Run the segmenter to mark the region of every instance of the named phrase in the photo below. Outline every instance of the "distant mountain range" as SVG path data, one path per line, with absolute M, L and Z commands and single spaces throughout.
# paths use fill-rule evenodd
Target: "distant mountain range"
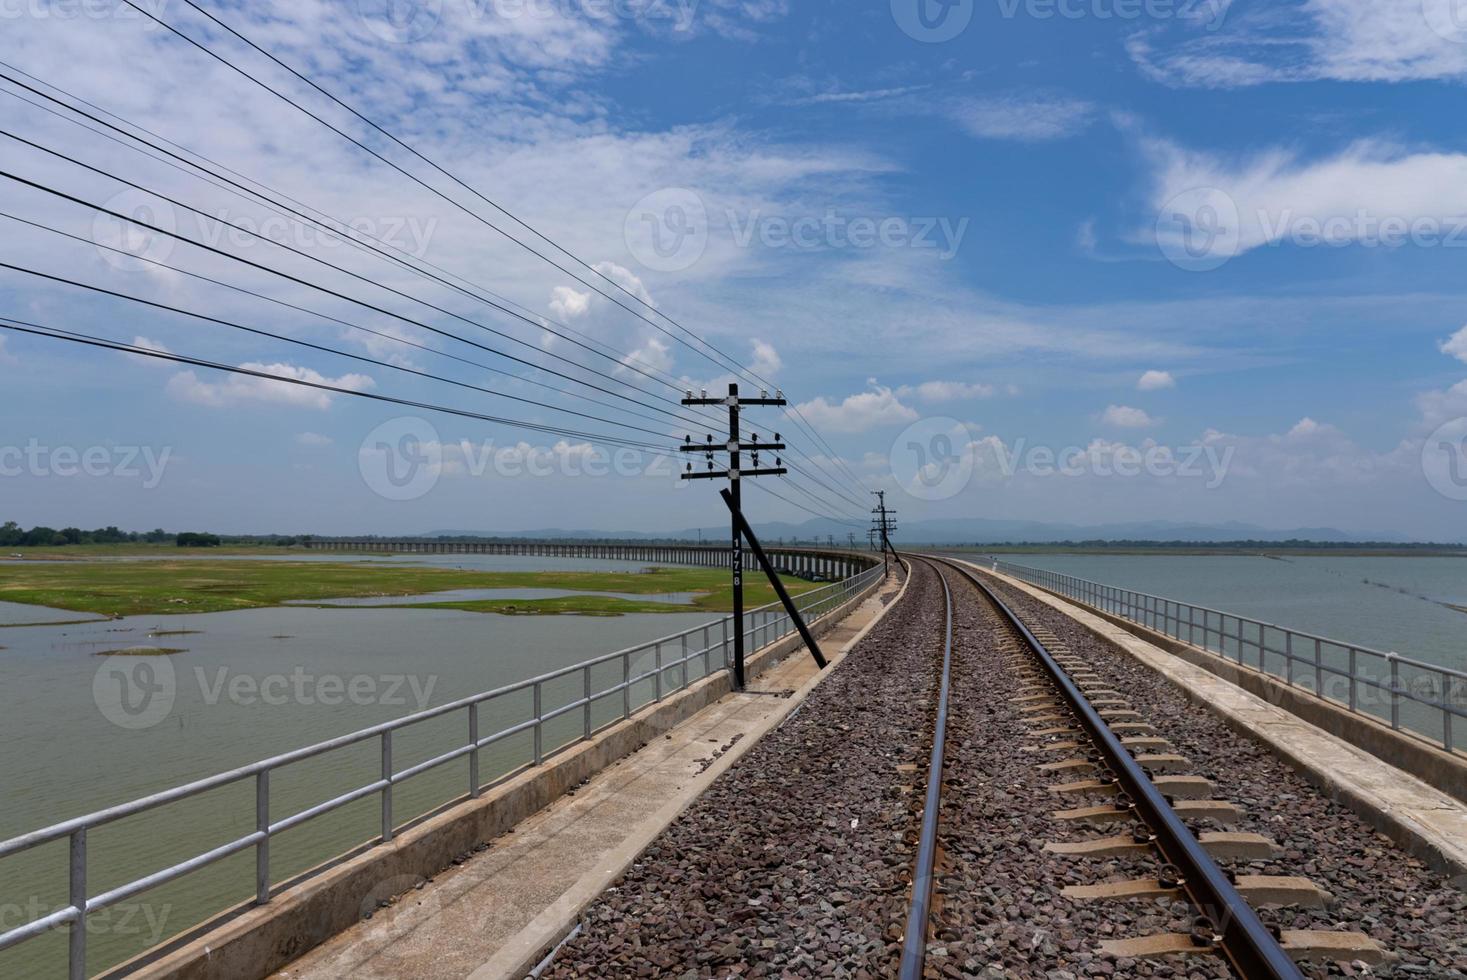
M 1045 544 L 1087 541 L 1170 542 L 1209 543 L 1247 541 L 1275 542 L 1302 541 L 1336 544 L 1365 543 L 1411 543 L 1414 539 L 1390 532 L 1355 534 L 1328 527 L 1274 529 L 1237 522 L 1210 524 L 1155 521 L 1090 525 L 971 518 L 915 521 L 901 525 L 895 539 L 904 544 L 944 545 L 1019 543 Z M 571 530 L 559 528 L 506 532 L 452 530 L 428 532 L 424 537 L 507 537 L 538 540 L 690 540 L 721 541 L 729 534 L 728 527 L 707 527 L 664 532 Z M 760 538 L 772 541 L 797 539 L 806 541 L 833 537 L 840 544 L 853 532 L 859 542 L 865 542 L 865 531 L 822 518 L 800 523 L 771 522 L 754 526 Z

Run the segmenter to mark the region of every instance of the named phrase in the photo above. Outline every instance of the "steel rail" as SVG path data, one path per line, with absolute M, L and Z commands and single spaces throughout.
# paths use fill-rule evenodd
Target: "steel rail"
M 950 697 L 953 644 L 953 611 L 952 594 L 945 575 L 933 564 L 943 588 L 945 603 L 945 631 L 944 654 L 937 712 L 918 852 L 914 871 L 912 894 L 899 973 L 900 980 L 921 980 L 924 972 L 927 930 L 930 916 L 940 811 L 947 722 Z
M 1078 578 L 1067 574 L 1021 565 L 989 556 L 995 570 L 1130 622 L 1201 648 L 1249 669 L 1255 669 L 1363 716 L 1391 724 L 1393 729 L 1453 752 L 1460 741 L 1454 737 L 1454 719 L 1467 719 L 1467 710 L 1455 701 L 1467 687 L 1467 672 L 1417 659 L 1189 602 Z M 1404 700 L 1441 713 L 1442 729 L 1440 738 L 1427 731 L 1419 721 L 1400 718 Z M 1420 673 L 1436 681 L 1441 697 L 1422 696 L 1399 677 L 1403 669 Z M 1360 706 L 1360 687 L 1390 695 L 1390 702 L 1376 710 Z M 1325 675 L 1349 681 L 1346 693 L 1325 691 Z M 1299 683 L 1298 667 L 1314 674 L 1314 686 Z M 1361 671 L 1366 664 L 1381 667 L 1387 676 L 1381 678 Z M 1326 651 L 1349 664 L 1340 667 L 1325 660 Z M 1282 671 L 1269 665 L 1270 656 L 1285 662 Z M 1269 645 L 1270 631 L 1284 643 L 1282 647 Z M 1257 652 L 1257 666 L 1247 660 L 1250 649 Z M 1312 649 L 1312 655 L 1295 653 L 1296 648 Z M 1236 630 L 1227 630 L 1230 620 Z
M 1218 938 L 1218 949 L 1244 980 L 1303 980 L 1296 964 L 1219 867 L 1067 673 L 1017 615 L 976 574 L 958 564 L 944 561 L 964 576 L 990 600 L 1038 659 L 1073 715 L 1112 770 L 1127 804 L 1154 834 L 1154 844 L 1166 861 L 1180 870 L 1179 884 L 1195 908 L 1209 921 Z

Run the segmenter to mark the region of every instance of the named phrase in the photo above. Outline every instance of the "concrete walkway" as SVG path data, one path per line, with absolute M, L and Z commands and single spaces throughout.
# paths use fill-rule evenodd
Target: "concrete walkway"
M 345 976 L 366 980 L 473 978 L 479 980 L 521 977 L 573 928 L 578 916 L 720 774 L 793 711 L 823 677 L 803 648 L 751 683 L 749 693 L 728 695 L 633 755 L 607 769 L 577 791 L 527 819 L 493 845 L 299 959 L 274 976 L 291 980 L 333 980 Z M 859 606 L 819 642 L 833 668 L 882 615 L 898 587 L 894 581 Z
M 1077 606 L 1009 576 L 972 563 L 967 563 L 1069 616 L 1167 678 L 1193 700 L 1207 707 L 1236 729 L 1260 740 L 1340 802 L 1414 853 L 1455 877 L 1457 887 L 1467 887 L 1467 805 L 1388 763 L 1213 674 L 1188 662 Z

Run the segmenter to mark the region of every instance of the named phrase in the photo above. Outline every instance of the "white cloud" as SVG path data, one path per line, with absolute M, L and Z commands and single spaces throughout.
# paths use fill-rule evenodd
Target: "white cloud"
M 929 402 L 943 402 L 993 398 L 998 392 L 993 385 L 986 384 L 936 380 L 922 383 L 916 386 L 903 386 L 896 391 L 899 397 L 915 396 L 921 400 Z
M 131 345 L 135 347 L 151 350 L 166 354 L 173 353 L 168 347 L 161 343 L 150 339 L 144 336 L 138 335 L 132 340 Z M 162 366 L 168 363 L 160 359 L 140 354 L 129 353 L 124 356 L 137 363 L 154 366 Z
M 673 368 L 674 360 L 668 344 L 658 337 L 651 337 L 644 344 L 627 355 L 621 362 L 622 366 L 619 370 L 626 372 L 633 367 L 646 371 L 667 373 Z
M 549 307 L 551 312 L 558 321 L 565 322 L 584 315 L 589 309 L 592 293 L 588 291 L 583 293 L 564 286 L 558 286 L 553 289 Z
M 241 375 L 231 375 L 217 383 L 203 381 L 190 369 L 174 375 L 167 384 L 167 393 L 180 400 L 211 407 L 227 407 L 250 403 L 280 404 L 322 410 L 330 408 L 333 393 L 268 379 Z M 350 391 L 364 391 L 376 385 L 372 378 L 358 374 L 348 374 L 338 378 L 330 378 L 310 369 L 282 363 L 273 364 L 245 363 L 242 368 L 272 375 L 341 388 Z
M 1281 82 L 1334 81 L 1379 82 L 1460 78 L 1467 74 L 1467 29 L 1455 13 L 1455 0 L 1294 0 L 1256 5 L 1221 28 L 1221 16 L 1200 24 L 1205 30 L 1149 31 L 1133 35 L 1127 45 L 1132 58 L 1151 78 L 1171 84 L 1204 87 L 1239 87 Z
M 1446 341 L 1441 344 L 1441 351 L 1467 363 L 1467 327 L 1466 325 Z
M 749 370 L 753 375 L 767 379 L 771 379 L 779 373 L 783 366 L 782 359 L 773 345 L 765 341 L 755 338 L 753 342 L 753 359 Z
M 1147 217 L 1142 236 L 1156 235 L 1156 219 L 1179 207 L 1188 213 L 1207 203 L 1216 209 L 1224 236 L 1212 247 L 1236 254 L 1284 241 L 1302 247 L 1359 243 L 1397 246 L 1414 243 L 1442 244 L 1463 230 L 1460 216 L 1467 213 L 1467 154 L 1407 151 L 1382 141 L 1360 141 L 1331 156 L 1305 160 L 1294 152 L 1275 148 L 1244 159 L 1227 159 L 1187 150 L 1167 140 L 1143 139 L 1142 147 L 1154 170 L 1151 196 L 1154 209 Z
M 1159 420 L 1154 418 L 1142 409 L 1132 407 L 1116 405 L 1110 405 L 1101 415 L 1102 424 L 1125 428 L 1147 428 L 1159 424 Z
M 1430 391 L 1420 394 L 1415 401 L 1422 414 L 1425 428 L 1433 428 L 1451 420 L 1467 416 L 1467 379 L 1443 391 Z
M 611 261 L 603 261 L 594 266 L 595 270 L 640 300 L 647 305 L 655 308 L 656 304 L 640 277 L 623 266 Z M 636 310 L 636 304 L 622 297 L 616 297 Z M 617 291 L 608 286 L 602 291 L 615 296 Z
M 850 396 L 838 404 L 832 404 L 822 397 L 798 406 L 798 410 L 813 427 L 825 431 L 843 433 L 858 433 L 882 426 L 909 423 L 919 418 L 919 413 L 902 403 L 891 389 L 878 386 L 875 390 Z
M 1293 426 L 1287 434 L 1290 439 L 1300 439 L 1314 436 L 1332 427 L 1323 426 L 1311 418 L 1305 417 Z
M 297 435 L 296 440 L 297 444 L 310 448 L 323 448 L 333 444 L 333 440 L 327 436 L 312 432 L 304 432 Z
M 1031 142 L 1050 141 L 1074 135 L 1087 127 L 1094 117 L 1095 107 L 1089 102 L 1061 95 L 1047 94 L 1015 94 L 1011 95 L 958 102 L 949 112 L 952 119 L 969 134 L 979 138 Z
M 1156 370 L 1148 370 L 1139 379 L 1136 386 L 1138 390 L 1146 392 L 1172 388 L 1176 388 L 1176 382 L 1171 372 Z

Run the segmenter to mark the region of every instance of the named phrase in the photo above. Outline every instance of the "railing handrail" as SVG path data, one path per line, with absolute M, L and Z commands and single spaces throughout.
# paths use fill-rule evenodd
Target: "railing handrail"
M 1175 624 L 1175 638 L 1196 646 L 1196 630 L 1202 629 L 1202 648 L 1210 651 L 1210 637 L 1216 635 L 1219 656 L 1229 657 L 1227 640 L 1235 642 L 1237 663 L 1242 664 L 1246 648 L 1258 650 L 1258 670 L 1296 685 L 1294 664 L 1303 664 L 1315 672 L 1314 694 L 1347 708 L 1352 714 L 1375 717 L 1360 707 L 1357 697 L 1358 684 L 1391 695 L 1389 725 L 1397 731 L 1441 745 L 1447 751 L 1456 751 L 1452 718 L 1467 718 L 1467 710 L 1453 702 L 1455 681 L 1467 681 L 1467 672 L 1372 648 L 1185 601 L 1085 579 L 1064 572 L 1028 566 L 989 556 L 995 570 L 1007 572 L 1041 587 L 1053 589 L 1132 622 L 1172 635 L 1170 624 Z M 1401 699 L 1441 711 L 1442 733 L 1439 739 L 1401 717 Z M 1400 680 L 1403 666 L 1441 679 L 1441 697 L 1425 697 Z M 1324 673 L 1349 680 L 1348 699 L 1324 692 Z M 1360 671 L 1359 655 L 1363 655 L 1389 666 L 1389 677 L 1375 677 Z M 1349 656 L 1348 668 L 1325 663 L 1320 655 L 1324 645 Z M 1295 654 L 1296 639 L 1314 647 L 1314 657 Z M 1286 666 L 1282 674 L 1268 666 L 1267 655 L 1283 658 Z M 1269 645 L 1266 640 L 1269 629 L 1283 638 L 1283 650 Z M 1244 635 L 1244 625 L 1258 632 L 1254 640 Z M 1230 619 L 1238 626 L 1234 634 L 1225 629 Z M 1217 626 L 1212 626 L 1209 617 L 1216 617 Z
M 534 763 L 593 736 L 593 705 L 615 694 L 623 694 L 620 721 L 632 715 L 632 687 L 655 678 L 657 695 L 649 703 L 660 702 L 669 693 L 691 685 L 687 664 L 703 657 L 706 677 L 728 668 L 729 627 L 757 636 L 764 630 L 765 645 L 795 634 L 791 619 L 778 602 L 746 610 L 741 624 L 727 615 L 672 634 L 447 703 L 74 818 L 1 842 L 0 860 L 65 837 L 72 841 L 72 897 L 69 905 L 0 935 L 0 949 L 6 949 L 68 923 L 72 928 L 71 977 L 81 977 L 85 968 L 85 930 L 81 923 L 86 914 L 196 871 L 236 852 L 257 846 L 261 856 L 257 866 L 257 904 L 268 902 L 273 880 L 269 874 L 268 845 L 272 836 L 378 792 L 383 795 L 382 842 L 390 841 L 396 824 L 391 807 L 391 790 L 396 784 L 466 756 L 470 758 L 470 796 L 479 793 L 478 752 L 516 734 L 534 731 Z M 257 800 L 257 830 L 229 842 L 96 896 L 86 895 L 86 835 L 89 830 L 251 778 L 255 777 L 265 794 Z M 376 738 L 382 739 L 382 778 L 272 822 L 269 818 L 268 779 L 274 770 Z M 469 742 L 397 772 L 391 763 L 392 732 L 469 708 Z M 883 576 L 883 566 L 873 565 L 850 577 L 802 594 L 794 599 L 801 611 L 818 610 L 810 621 L 819 621 Z M 477 706 L 527 689 L 534 691 L 534 717 L 480 738 Z M 542 751 L 541 736 L 545 724 L 579 709 L 585 713 L 582 734 L 548 751 Z M 584 678 L 582 691 L 560 706 L 543 705 L 540 697 L 544 684 L 579 673 Z M 617 660 L 624 663 L 620 682 L 599 692 L 592 688 L 591 669 Z M 633 674 L 633 660 L 654 651 L 658 661 L 649 671 Z M 662 647 L 681 642 L 685 652 L 679 660 L 663 661 Z M 685 642 L 696 633 L 707 637 L 707 646 L 695 650 Z M 664 691 L 663 677 L 680 668 L 681 679 Z M 722 648 L 723 662 L 714 666 L 710 654 Z
M 993 558 L 998 564 L 1019 570 L 1063 576 L 1079 583 L 1104 588 L 1121 590 L 1131 594 L 1249 623 L 1253 625 L 1355 651 L 1389 661 L 1394 660 L 1405 666 L 1434 671 L 1467 681 L 1467 672 L 1418 660 L 1395 652 L 1380 651 L 1371 647 L 1325 636 L 1236 613 L 1221 610 L 1190 601 L 1171 598 L 1126 587 L 1105 584 L 1081 578 L 1068 573 L 1022 565 L 1002 559 Z
M 128 802 L 83 815 L 0 843 L 0 858 L 68 836 L 74 831 L 100 826 L 248 778 L 262 771 L 280 768 L 454 712 L 470 706 L 499 698 L 674 641 L 732 621 L 733 615 L 728 615 L 677 633 L 650 640 L 540 675 L 434 707 L 200 779 Z M 810 600 L 868 574 L 880 566 L 874 566 L 849 579 L 800 594 L 797 603 Z M 746 616 L 772 610 L 780 605 L 778 601 L 744 611 Z

